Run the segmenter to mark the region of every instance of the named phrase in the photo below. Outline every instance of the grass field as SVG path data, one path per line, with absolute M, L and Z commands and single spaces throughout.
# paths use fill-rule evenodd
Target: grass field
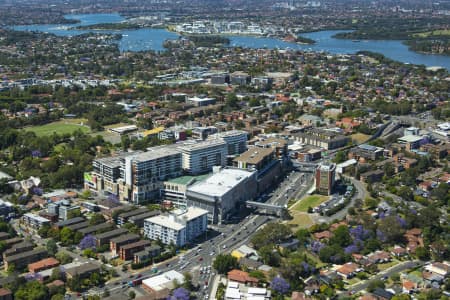
M 58 121 L 43 125 L 25 128 L 25 130 L 35 132 L 37 136 L 46 136 L 51 135 L 55 132 L 61 134 L 71 133 L 79 129 L 86 133 L 90 132 L 90 127 L 81 124 L 86 124 L 87 120 L 85 119 L 63 119 L 65 120 Z
M 370 136 L 371 135 L 362 134 L 364 133 L 358 133 L 354 134 L 350 136 L 352 140 L 354 140 L 358 143 L 362 143 L 368 140 Z
M 292 214 L 293 219 L 287 222 L 287 226 L 288 224 L 294 232 L 302 228 L 308 228 L 315 224 L 314 223 L 310 216 L 306 213 L 301 212 L 291 211 L 291 216 Z
M 413 34 L 413 37 L 417 37 L 424 38 L 432 36 L 449 36 L 450 34 L 450 29 L 445 29 L 443 30 L 437 30 L 425 32 Z
M 311 195 L 305 197 L 299 201 L 292 208 L 292 210 L 300 212 L 307 212 L 307 211 L 309 207 L 313 208 L 319 205 L 325 201 L 330 198 L 328 196 L 316 195 Z

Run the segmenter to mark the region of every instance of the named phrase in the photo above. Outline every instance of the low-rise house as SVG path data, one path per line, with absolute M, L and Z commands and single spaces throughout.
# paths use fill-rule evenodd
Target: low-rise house
M 378 300 L 391 300 L 394 295 L 394 294 L 381 288 L 376 288 L 372 293 L 377 299 Z
M 291 296 L 291 300 L 308 300 L 313 299 L 307 296 L 302 292 L 295 291 L 293 292 L 292 292 Z
M 0 288 L 0 300 L 13 300 L 13 296 L 11 290 L 10 290 L 6 288 Z
M 92 234 L 103 231 L 111 229 L 115 226 L 114 225 L 113 223 L 105 222 L 107 223 L 102 223 L 97 225 L 91 226 L 77 230 L 84 236 L 90 234 Z
M 399 258 L 404 256 L 408 254 L 406 249 L 402 247 L 398 246 L 395 246 L 391 251 L 391 253 L 394 257 Z
M 136 234 L 127 234 L 111 239 L 110 242 L 110 249 L 113 255 L 119 255 L 120 253 L 120 249 L 122 246 L 136 242 L 140 239 L 140 236 Z
M 161 247 L 157 245 L 152 245 L 150 246 L 145 248 L 144 250 L 134 253 L 134 257 L 133 260 L 136 264 L 143 262 L 159 255 L 160 255 L 161 251 Z
M 349 279 L 353 277 L 360 271 L 362 271 L 358 265 L 352 262 L 348 262 L 336 270 L 337 274 L 344 278 L 345 279 Z
M 5 250 L 3 254 L 3 258 L 21 253 L 32 250 L 34 248 L 34 244 L 31 244 L 33 243 L 26 241 L 21 242 L 16 244 L 13 244 L 10 249 Z
M 114 238 L 125 234 L 128 233 L 128 230 L 124 228 L 119 228 L 117 229 L 116 229 L 99 234 L 95 235 L 96 243 L 97 247 L 101 247 L 102 246 L 110 243 L 110 240 Z
M 411 294 L 417 290 L 417 284 L 413 282 L 408 280 L 404 280 L 402 283 L 402 293 L 409 294 Z
M 120 249 L 120 259 L 124 260 L 125 261 L 134 258 L 133 253 L 141 251 L 145 249 L 148 246 L 152 243 L 148 240 L 140 240 L 140 241 L 122 246 Z
M 434 262 L 430 264 L 425 266 L 424 269 L 429 272 L 445 277 L 449 276 L 450 272 L 450 264 L 447 262 Z
M 56 259 L 52 257 L 50 257 L 44 259 L 28 265 L 28 270 L 32 273 L 36 273 L 44 270 L 53 268 L 59 265 L 59 261 Z
M 256 260 L 244 257 L 239 260 L 239 265 L 248 269 L 249 270 L 256 270 L 261 266 L 264 264 Z
M 229 271 L 227 275 L 228 280 L 238 282 L 238 283 L 247 284 L 253 286 L 257 285 L 259 281 L 257 278 L 252 277 L 246 272 L 235 269 L 234 269 L 230 271 Z
M 418 228 L 412 228 L 405 233 L 404 236 L 407 241 L 406 251 L 407 249 L 408 253 L 415 253 L 417 247 L 422 246 L 424 245 L 422 236 L 422 230 Z
M 384 263 L 391 261 L 391 257 L 389 253 L 384 251 L 376 251 L 376 252 L 367 256 L 367 259 L 371 262 L 375 264 Z
M 56 229 L 60 229 L 66 226 L 67 226 L 79 223 L 86 221 L 83 217 L 77 217 L 69 219 L 68 219 L 64 221 L 60 221 L 60 222 L 54 224 L 54 226 Z
M 18 254 L 6 257 L 4 261 L 4 265 L 5 271 L 7 271 L 9 267 L 13 265 L 16 270 L 20 270 L 26 266 L 30 263 L 32 263 L 44 258 L 47 257 L 47 251 L 44 249 L 33 249 L 35 250 L 28 251 Z
M 88 262 L 78 266 L 74 267 L 66 270 L 66 275 L 67 279 L 71 279 L 77 276 L 81 279 L 89 277 L 92 273 L 96 272 L 100 272 L 101 269 L 99 265 L 89 262 Z
M 332 237 L 333 233 L 327 230 L 326 231 L 318 232 L 314 233 L 313 235 L 315 239 L 320 241 L 321 240 L 328 240 Z

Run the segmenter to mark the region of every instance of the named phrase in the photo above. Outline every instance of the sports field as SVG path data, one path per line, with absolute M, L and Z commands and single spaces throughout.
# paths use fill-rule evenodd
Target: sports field
M 43 125 L 27 127 L 25 130 L 35 132 L 37 136 L 46 136 L 51 135 L 55 132 L 58 134 L 74 133 L 73 132 L 80 129 L 85 133 L 90 133 L 90 128 L 86 125 L 87 121 L 86 119 L 65 119 L 62 120 Z

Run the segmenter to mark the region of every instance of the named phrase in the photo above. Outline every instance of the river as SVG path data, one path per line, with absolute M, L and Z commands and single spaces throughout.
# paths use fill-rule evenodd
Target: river
M 332 38 L 335 34 L 344 31 L 336 30 L 328 30 L 302 34 L 302 36 L 312 39 L 317 42 L 313 45 L 301 45 L 293 43 L 285 42 L 279 39 L 272 38 L 245 36 L 229 36 L 231 46 L 237 46 L 249 48 L 261 48 L 298 49 L 310 51 L 323 51 L 334 54 L 351 54 L 361 51 L 370 51 L 382 54 L 388 58 L 405 63 L 424 65 L 428 67 L 438 66 L 443 67 L 450 71 L 450 57 L 441 55 L 431 54 L 423 54 L 412 51 L 400 41 L 396 40 L 362 40 L 358 42 L 350 40 Z M 50 33 L 61 36 L 71 36 L 85 33 L 96 32 L 122 34 L 122 38 L 118 43 L 120 51 L 143 51 L 147 50 L 164 51 L 163 42 L 167 39 L 173 39 L 178 37 L 179 35 L 164 29 L 159 29 L 145 28 L 134 30 L 103 30 L 99 31 L 89 30 L 81 30 L 73 29 L 73 27 L 99 24 L 104 23 L 116 23 L 124 21 L 126 19 L 118 14 L 81 14 L 79 15 L 66 15 L 66 19 L 72 19 L 79 20 L 81 23 L 73 24 L 57 24 L 13 26 L 13 29 L 24 31 L 38 31 Z

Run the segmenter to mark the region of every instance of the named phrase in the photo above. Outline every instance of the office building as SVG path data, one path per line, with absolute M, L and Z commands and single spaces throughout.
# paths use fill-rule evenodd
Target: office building
M 245 201 L 255 198 L 257 194 L 257 188 L 256 171 L 252 171 L 230 168 L 215 170 L 215 173 L 206 179 L 188 187 L 186 194 L 188 207 L 193 206 L 207 210 L 209 220 L 213 223 L 219 223 L 228 218 L 240 208 L 240 205 L 243 205 Z
M 173 244 L 180 248 L 207 231 L 207 217 L 208 211 L 194 207 L 190 207 L 186 210 L 176 210 L 164 215 L 161 215 L 146 219 L 144 222 L 144 235 L 150 239 L 155 240 L 161 240 L 161 242 L 168 245 L 168 244 Z
M 376 160 L 382 157 L 384 152 L 384 149 L 380 147 L 373 146 L 368 144 L 363 144 L 351 149 L 349 152 L 349 159 L 353 158 L 360 161 L 371 160 Z
M 227 150 L 227 144 L 221 139 L 215 139 L 213 140 L 208 140 L 201 142 L 193 144 L 180 146 L 178 149 L 181 151 L 182 157 L 182 167 L 184 171 L 192 175 L 206 173 L 211 171 L 213 166 L 225 166 L 226 162 Z
M 218 132 L 218 131 L 217 127 L 213 126 L 208 126 L 206 127 L 196 127 L 192 129 L 192 138 L 198 140 L 204 140 L 209 136 Z
M 220 85 L 223 84 L 227 84 L 230 82 L 230 78 L 229 74 L 225 73 L 221 73 L 223 74 L 217 74 L 211 75 L 211 84 L 216 84 Z
M 22 216 L 22 222 L 28 226 L 34 229 L 40 229 L 42 226 L 51 224 L 49 223 L 51 222 L 47 219 L 35 214 L 31 213 L 27 213 Z
M 174 205 L 178 208 L 187 208 L 186 197 L 186 193 L 187 187 L 199 181 L 206 179 L 210 174 L 203 174 L 205 175 L 191 176 L 183 176 L 171 179 L 164 182 L 162 187 L 160 191 L 161 197 L 164 201 L 170 201 L 170 203 Z
M 326 195 L 330 195 L 333 191 L 333 189 L 335 181 L 335 177 L 336 165 L 332 163 L 330 164 L 321 164 L 317 167 L 316 172 L 315 180 L 316 182 L 316 191 L 320 194 Z
M 187 103 L 190 104 L 191 104 L 197 107 L 212 105 L 213 105 L 216 103 L 216 99 L 214 98 L 204 97 L 200 97 L 194 96 L 196 97 L 191 97 L 187 98 Z
M 156 147 L 150 151 L 134 155 L 125 157 L 122 163 L 123 171 L 123 181 L 119 180 L 119 193 L 120 199 L 137 204 L 159 197 L 159 190 L 164 180 L 175 177 L 180 176 L 182 172 L 181 165 L 182 156 L 180 152 L 168 147 Z

